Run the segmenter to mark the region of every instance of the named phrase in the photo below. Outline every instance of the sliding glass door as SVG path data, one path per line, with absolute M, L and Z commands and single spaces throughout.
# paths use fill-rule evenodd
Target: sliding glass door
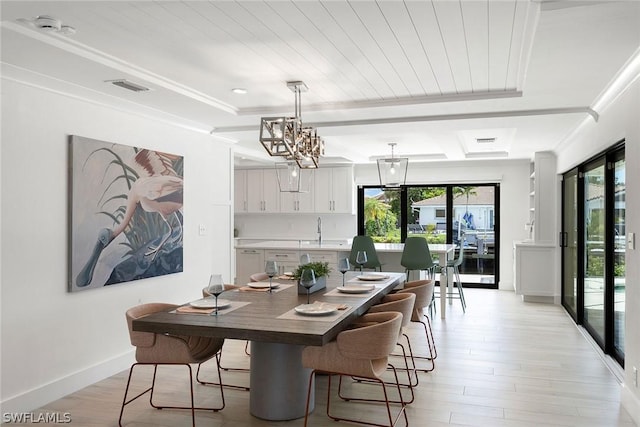
M 626 233 L 625 220 L 626 198 L 625 171 L 625 160 L 623 151 L 618 151 L 615 155 L 613 161 L 613 181 L 611 186 L 613 194 L 613 212 L 612 216 L 613 228 L 613 324 L 612 332 L 613 336 L 613 354 L 616 359 L 623 361 L 625 352 L 625 303 L 626 279 L 625 274 L 626 266 L 625 262 L 626 248 Z
M 606 354 L 613 356 L 620 364 L 624 365 L 625 340 L 624 333 L 625 311 L 625 257 L 626 249 L 625 210 L 626 206 L 624 145 L 622 143 L 563 175 L 562 233 L 560 239 L 562 250 L 562 304 L 577 323 L 583 325 Z
M 577 323 L 578 319 L 578 308 L 579 304 L 578 299 L 578 216 L 578 171 L 576 169 L 564 175 L 562 192 L 563 196 L 562 217 L 562 227 L 563 231 L 561 235 L 562 257 L 562 278 L 563 282 L 562 295 L 562 302 L 564 306 Z
M 497 288 L 499 215 L 499 184 L 475 184 L 473 185 L 439 185 L 431 186 L 423 185 L 403 186 L 398 188 L 360 187 L 358 197 L 359 233 L 368 235 L 378 242 L 397 243 L 405 241 L 407 236 L 423 236 L 430 244 L 445 243 L 455 244 L 458 252 L 461 248 L 464 252 L 464 261 L 460 269 L 462 282 L 468 286 Z
M 583 199 L 584 211 L 583 221 L 584 227 L 584 264 L 582 273 L 584 286 L 583 291 L 584 304 L 583 309 L 583 319 L 584 325 L 599 344 L 604 347 L 605 323 L 605 264 L 607 257 L 605 250 L 605 224 L 606 220 L 605 203 L 605 164 L 603 158 L 585 166 L 583 185 L 584 201 Z

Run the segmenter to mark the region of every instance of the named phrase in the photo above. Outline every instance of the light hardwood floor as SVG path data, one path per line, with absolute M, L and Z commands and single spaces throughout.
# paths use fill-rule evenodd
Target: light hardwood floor
M 415 402 L 406 408 L 411 426 L 479 426 L 498 427 L 553 426 L 607 427 L 635 425 L 620 403 L 620 385 L 591 346 L 559 306 L 523 302 L 511 292 L 491 290 L 467 289 L 465 293 L 468 305 L 467 312 L 463 314 L 458 301 L 447 307 L 447 319 L 443 321 L 436 315 L 433 323 L 438 352 L 435 371 L 421 375 Z M 128 372 L 123 372 L 41 408 L 41 412 L 70 412 L 73 426 L 116 426 Z M 303 425 L 302 419 L 286 422 L 267 422 L 252 417 L 248 412 L 248 392 L 226 389 L 226 408 L 219 413 L 197 412 L 197 426 L 280 426 Z M 164 410 L 160 411 L 150 408 L 147 400 L 142 399 L 125 409 L 125 426 L 190 426 L 190 413 L 186 411 Z M 186 370 L 164 369 L 164 379 L 159 384 L 158 398 L 187 401 Z M 318 377 L 315 409 L 309 425 L 318 426 L 337 425 L 325 416 L 326 377 Z M 336 407 L 352 415 L 382 419 L 382 412 L 370 404 L 335 402 Z M 244 355 L 242 342 L 230 341 L 225 344 L 223 365 L 248 365 L 248 357 Z M 197 404 L 215 404 L 220 395 L 209 386 L 196 386 Z M 225 382 L 248 383 L 247 373 L 226 372 Z M 423 342 L 423 334 L 420 329 L 412 327 L 409 332 L 414 342 Z M 134 378 L 139 390 L 147 382 L 144 373 Z M 358 384 L 350 387 L 355 391 L 369 390 L 372 386 Z M 417 344 L 413 351 L 420 353 L 426 349 Z M 210 377 L 215 370 L 210 365 L 205 372 Z

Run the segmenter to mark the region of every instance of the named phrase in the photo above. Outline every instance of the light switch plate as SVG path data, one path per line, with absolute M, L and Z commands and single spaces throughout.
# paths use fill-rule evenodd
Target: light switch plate
M 628 249 L 633 250 L 635 249 L 635 233 L 631 232 L 627 234 L 627 247 Z

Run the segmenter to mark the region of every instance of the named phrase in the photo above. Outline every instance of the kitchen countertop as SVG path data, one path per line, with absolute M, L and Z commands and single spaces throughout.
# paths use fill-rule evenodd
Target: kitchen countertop
M 344 240 L 330 240 L 324 241 L 320 244 L 314 240 L 265 240 L 260 242 L 252 243 L 236 244 L 236 249 L 273 249 L 296 250 L 301 250 L 320 251 L 324 250 L 331 251 L 350 251 L 351 246 L 351 242 L 346 239 Z
M 350 251 L 351 247 L 351 242 L 347 239 L 343 240 L 331 240 L 323 241 L 321 245 L 315 240 L 267 240 L 254 243 L 236 244 L 236 249 L 262 249 L 320 251 Z M 379 252 L 403 252 L 404 245 L 400 243 L 375 243 L 376 250 Z

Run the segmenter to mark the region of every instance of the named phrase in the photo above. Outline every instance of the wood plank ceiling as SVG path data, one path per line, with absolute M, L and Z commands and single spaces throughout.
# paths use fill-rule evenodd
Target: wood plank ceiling
M 398 153 L 412 155 L 434 155 L 453 160 L 465 158 L 466 154 L 485 151 L 505 153 L 512 158 L 530 157 L 533 151 L 551 148 L 585 117 L 591 103 L 634 51 L 638 30 L 628 31 L 638 13 L 638 5 L 628 1 L 612 5 L 520 0 L 334 1 L 300 1 L 2 1 L 3 74 L 22 81 L 48 79 L 61 90 L 119 99 L 121 105 L 151 110 L 237 142 L 240 152 L 258 151 L 257 134 L 260 115 L 293 113 L 293 95 L 286 87 L 286 81 L 303 80 L 310 89 L 303 94 L 303 121 L 317 124 L 326 141 L 328 155 L 366 163 L 375 155 L 388 154 L 387 141 L 396 140 Z M 32 25 L 34 17 L 49 14 L 78 30 L 70 36 L 41 32 Z M 571 64 L 598 58 L 608 61 L 587 79 L 570 79 Z M 103 82 L 123 77 L 153 89 L 144 95 L 132 94 Z M 589 50 L 577 43 L 591 34 L 617 36 L 615 48 L 593 43 Z M 548 91 L 547 68 L 554 69 L 553 77 L 567 85 L 567 92 Z M 498 143 L 488 148 L 476 144 L 475 138 L 499 136 Z M 562 21 L 578 25 L 571 33 L 563 33 Z M 231 88 L 245 88 L 249 93 L 239 96 Z M 522 111 L 539 121 L 524 120 Z

